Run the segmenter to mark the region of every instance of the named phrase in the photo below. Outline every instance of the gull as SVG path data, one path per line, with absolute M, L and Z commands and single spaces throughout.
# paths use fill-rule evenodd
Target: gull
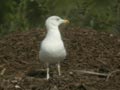
M 61 75 L 60 66 L 60 62 L 64 60 L 66 56 L 67 55 L 66 50 L 64 46 L 64 45 L 59 29 L 59 25 L 63 23 L 69 23 L 69 21 L 65 19 L 63 19 L 57 16 L 50 16 L 50 18 L 49 16 L 45 22 L 45 24 L 47 31 L 47 33 L 45 37 L 41 43 L 39 54 L 40 61 L 45 63 L 47 67 L 47 76 L 46 74 L 47 81 L 50 77 L 49 73 L 50 69 L 49 68 L 50 64 L 57 64 L 58 72 L 59 77 Z

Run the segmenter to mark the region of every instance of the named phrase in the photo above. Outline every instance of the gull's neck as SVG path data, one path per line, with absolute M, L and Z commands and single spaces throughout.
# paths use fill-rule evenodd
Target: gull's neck
M 47 28 L 47 33 L 46 38 L 52 39 L 53 40 L 61 40 L 61 35 L 58 27 L 53 27 L 51 28 Z

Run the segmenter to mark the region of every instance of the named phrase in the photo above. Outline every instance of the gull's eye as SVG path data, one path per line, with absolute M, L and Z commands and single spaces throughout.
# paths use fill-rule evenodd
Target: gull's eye
M 57 18 L 56 20 L 59 21 L 61 19 Z

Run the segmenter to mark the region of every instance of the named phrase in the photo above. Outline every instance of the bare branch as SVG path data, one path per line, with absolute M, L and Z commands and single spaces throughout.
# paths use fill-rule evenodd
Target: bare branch
M 6 68 L 3 68 L 3 69 L 0 73 L 1 76 L 4 75 L 4 74 L 6 70 Z
M 80 70 L 73 70 L 80 73 L 84 73 L 82 74 L 86 73 L 87 74 L 97 75 L 104 76 L 108 76 L 108 73 L 100 73 L 92 71 Z
M 108 73 L 100 73 L 92 71 L 80 70 L 73 70 L 73 71 L 83 74 L 88 74 L 101 76 L 105 76 L 106 77 L 106 81 L 108 81 L 111 76 L 115 73 L 120 72 L 120 70 L 115 70 Z
M 110 72 L 107 77 L 106 80 L 107 82 L 111 76 L 112 76 L 112 74 L 119 72 L 120 72 L 120 70 L 115 70 L 111 72 Z

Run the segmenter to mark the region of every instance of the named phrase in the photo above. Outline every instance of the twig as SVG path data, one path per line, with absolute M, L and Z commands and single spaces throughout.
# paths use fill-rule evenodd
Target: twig
M 4 75 L 4 74 L 6 70 L 6 68 L 3 68 L 3 69 L 0 73 L 1 76 Z
M 108 76 L 108 73 L 100 73 L 91 71 L 81 70 L 75 70 L 75 71 L 85 74 L 83 73 L 89 74 L 101 76 Z
M 120 72 L 120 70 L 117 70 L 110 72 L 107 77 L 106 80 L 107 82 L 108 80 L 112 75 L 113 74 L 119 72 Z
M 106 77 L 106 81 L 108 81 L 108 80 L 112 75 L 113 74 L 119 72 L 120 72 L 120 70 L 115 70 L 108 73 L 100 73 L 92 71 L 80 70 L 73 70 L 75 71 L 83 74 L 86 73 L 84 74 L 89 74 L 101 76 L 105 76 Z

